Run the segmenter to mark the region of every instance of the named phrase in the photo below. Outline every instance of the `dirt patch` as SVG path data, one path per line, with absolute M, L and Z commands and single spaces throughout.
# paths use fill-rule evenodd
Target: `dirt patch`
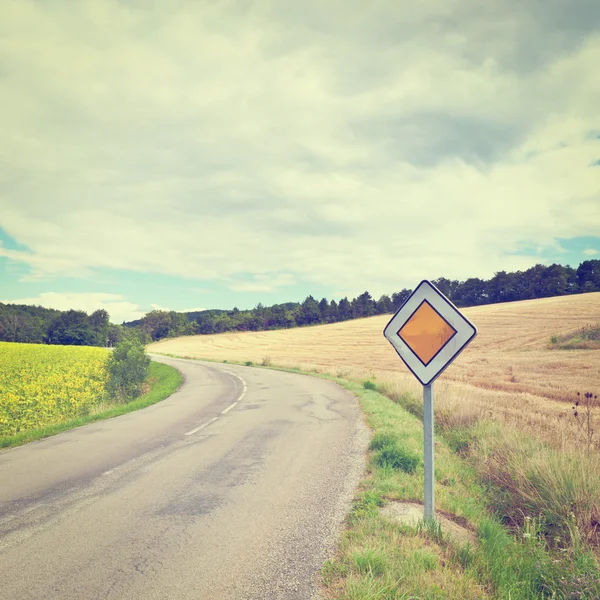
M 440 525 L 443 533 L 459 543 L 469 543 L 473 546 L 477 546 L 477 538 L 474 532 L 466 526 L 466 522 L 460 518 L 440 511 L 436 511 L 436 520 Z M 401 524 L 415 526 L 418 522 L 423 520 L 423 505 L 411 502 L 392 502 L 381 509 L 381 514 Z M 458 522 L 462 520 L 462 524 Z

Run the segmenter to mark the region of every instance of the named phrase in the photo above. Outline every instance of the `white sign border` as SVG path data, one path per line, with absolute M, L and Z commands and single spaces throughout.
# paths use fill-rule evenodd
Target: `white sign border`
M 424 386 L 431 384 L 453 361 L 464 349 L 477 334 L 477 329 L 465 316 L 461 314 L 458 308 L 448 299 L 429 281 L 423 280 L 415 289 L 411 295 L 395 314 L 384 329 L 384 335 L 392 345 L 400 357 L 409 369 Z M 457 332 L 425 367 L 422 362 L 397 333 L 410 318 L 423 301 L 427 301 Z

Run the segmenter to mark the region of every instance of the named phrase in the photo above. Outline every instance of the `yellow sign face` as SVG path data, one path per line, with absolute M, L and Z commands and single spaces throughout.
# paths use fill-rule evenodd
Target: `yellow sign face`
M 457 332 L 431 305 L 428 301 L 424 300 L 398 332 L 398 336 L 404 341 L 424 365 L 428 364 Z

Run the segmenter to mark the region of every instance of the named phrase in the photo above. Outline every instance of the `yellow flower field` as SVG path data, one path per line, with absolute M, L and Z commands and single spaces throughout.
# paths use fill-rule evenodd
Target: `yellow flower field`
M 0 436 L 11 435 L 39 427 L 64 421 L 87 414 L 105 398 L 105 387 L 108 375 L 106 367 L 109 352 L 101 348 L 66 346 L 54 346 L 0 342 Z

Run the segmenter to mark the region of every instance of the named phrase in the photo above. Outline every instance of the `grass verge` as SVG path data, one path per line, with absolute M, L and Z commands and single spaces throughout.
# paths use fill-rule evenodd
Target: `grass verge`
M 114 417 L 147 407 L 166 398 L 176 391 L 183 381 L 181 374 L 174 368 L 164 364 L 152 362 L 150 366 L 148 381 L 150 388 L 147 393 L 128 403 L 113 405 L 98 412 L 63 422 L 9 436 L 0 437 L 0 448 L 7 448 L 17 446 L 97 421 Z
M 392 502 L 421 502 L 423 497 L 423 469 L 421 460 L 414 471 L 379 460 L 383 448 L 396 448 L 410 456 L 421 456 L 423 441 L 422 425 L 418 418 L 380 394 L 354 383 L 336 380 L 357 396 L 374 433 L 367 477 L 361 484 L 336 556 L 325 564 L 322 575 L 327 597 L 339 600 L 355 600 L 404 598 L 451 599 L 507 598 L 512 600 L 542 598 L 597 598 L 600 582 L 594 582 L 595 563 L 592 556 L 581 549 L 577 556 L 561 557 L 552 553 L 540 531 L 540 521 L 528 520 L 520 531 L 508 530 L 488 507 L 490 496 L 476 469 L 458 455 L 442 436 L 436 438 L 436 510 L 475 533 L 477 542 L 473 544 L 450 535 L 440 526 L 402 525 L 381 514 L 380 507 Z

